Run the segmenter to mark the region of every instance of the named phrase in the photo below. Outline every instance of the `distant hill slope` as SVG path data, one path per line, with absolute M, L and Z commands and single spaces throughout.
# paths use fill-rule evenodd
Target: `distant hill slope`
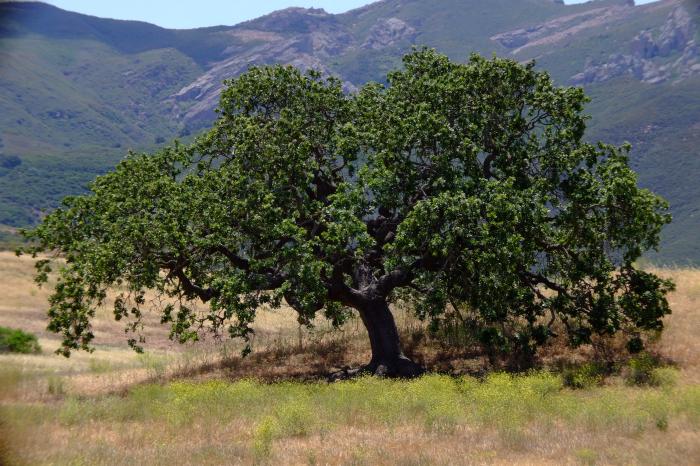
M 634 144 L 633 160 L 642 184 L 665 196 L 672 204 L 675 222 L 665 230 L 662 254 L 651 257 L 664 262 L 700 264 L 700 123 L 700 2 L 693 0 L 666 0 L 635 8 L 628 0 L 600 0 L 568 7 L 555 0 L 384 0 L 337 16 L 318 9 L 289 8 L 239 25 L 189 30 L 169 30 L 141 22 L 109 20 L 69 12 L 41 3 L 0 3 L 0 225 L 21 226 L 36 222 L 40 209 L 53 207 L 64 194 L 81 192 L 89 180 L 110 168 L 130 148 L 147 151 L 176 137 L 186 137 L 211 123 L 223 80 L 243 72 L 251 64 L 284 63 L 316 68 L 340 76 L 349 92 L 370 80 L 381 80 L 387 71 L 400 65 L 400 57 L 413 45 L 429 45 L 457 59 L 465 59 L 471 51 L 509 56 L 521 61 L 534 59 L 563 85 L 583 85 L 592 97 L 589 138 L 617 142 L 628 140 Z

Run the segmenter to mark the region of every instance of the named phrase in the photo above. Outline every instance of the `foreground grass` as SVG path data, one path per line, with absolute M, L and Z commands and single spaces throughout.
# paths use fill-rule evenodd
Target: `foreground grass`
M 481 381 L 469 377 L 427 376 L 410 382 L 368 378 L 333 384 L 288 382 L 269 385 L 250 380 L 235 381 L 183 382 L 139 386 L 124 397 L 112 396 L 85 399 L 69 398 L 54 404 L 17 404 L 2 407 L 2 418 L 14 427 L 5 433 L 12 447 L 9 462 L 34 464 L 207 464 L 265 462 L 291 464 L 453 464 L 526 462 L 541 463 L 576 463 L 691 464 L 700 457 L 700 386 L 667 386 L 643 388 L 620 385 L 578 390 L 565 389 L 559 376 L 545 372 L 521 376 L 496 373 Z
M 77 353 L 67 360 L 52 353 L 60 344 L 56 336 L 45 331 L 48 289 L 36 289 L 32 282 L 32 261 L 0 252 L 0 324 L 35 332 L 44 351 L 39 355 L 0 354 L 0 465 L 9 464 L 408 464 L 700 464 L 700 269 L 659 269 L 654 271 L 675 280 L 679 287 L 669 298 L 674 313 L 665 320 L 666 330 L 650 349 L 666 367 L 653 369 L 652 378 L 659 386 L 631 386 L 624 380 L 633 376 L 630 362 L 620 361 L 620 374 L 603 379 L 585 370 L 596 354 L 589 346 L 573 352 L 554 345 L 542 353 L 544 371 L 523 376 L 499 374 L 478 352 L 453 352 L 425 339 L 411 339 L 422 332 L 421 323 L 397 309 L 397 319 L 407 348 L 431 369 L 452 374 L 492 374 L 483 379 L 431 375 L 411 382 L 367 379 L 331 384 L 317 380 L 333 368 L 359 365 L 369 358 L 367 338 L 360 323 L 353 320 L 338 332 L 319 324 L 314 330 L 298 328 L 292 311 L 261 312 L 256 325 L 255 353 L 243 360 L 238 357 L 239 347 L 202 342 L 189 348 L 171 344 L 156 314 L 146 317 L 147 355 L 136 355 L 126 347 L 122 324 L 115 323 L 108 308 L 98 310 L 95 323 L 97 352 Z M 584 389 L 565 388 L 557 371 L 563 369 L 563 377 L 572 376 Z

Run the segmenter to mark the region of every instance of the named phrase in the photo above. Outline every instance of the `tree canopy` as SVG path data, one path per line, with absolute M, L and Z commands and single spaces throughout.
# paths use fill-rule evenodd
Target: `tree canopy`
M 89 195 L 68 198 L 27 236 L 36 242 L 30 252 L 57 251 L 67 258 L 51 299 L 49 328 L 63 335 L 62 353 L 89 348 L 93 335 L 89 322 L 111 286 L 125 290 L 113 307 L 116 319 L 128 318 L 137 329 L 148 289 L 175 299 L 161 307 L 162 321 L 171 325 L 171 337 L 182 342 L 197 339 L 201 330 L 226 331 L 233 337 L 248 338 L 259 306 L 279 307 L 285 301 L 298 313 L 300 323 L 309 324 L 319 311 L 338 326 L 356 309 L 367 328 L 372 349 L 369 371 L 391 375 L 415 375 L 421 369 L 403 355 L 389 304 L 396 299 L 409 301 L 419 316 L 437 323 L 449 308 L 468 312 L 484 343 L 528 350 L 547 341 L 554 321 L 563 325 L 573 345 L 589 342 L 593 334 L 627 333 L 635 347 L 637 331 L 662 328 L 662 317 L 670 312 L 665 296 L 673 284 L 634 266 L 645 250 L 657 247 L 662 226 L 670 220 L 664 200 L 639 186 L 629 163 L 629 146 L 585 143 L 585 95 L 581 88 L 555 86 L 547 73 L 509 59 L 472 57 L 466 64 L 456 63 L 428 48 L 405 55 L 403 69 L 389 73 L 386 84 L 370 83 L 354 94 L 345 94 L 338 79 L 286 66 L 255 67 L 225 85 L 214 127 L 188 146 L 176 143 L 153 154 L 130 154 L 111 172 L 94 180 Z M 38 282 L 46 281 L 48 264 L 38 261 Z M 194 310 L 193 300 L 207 303 L 206 312 Z

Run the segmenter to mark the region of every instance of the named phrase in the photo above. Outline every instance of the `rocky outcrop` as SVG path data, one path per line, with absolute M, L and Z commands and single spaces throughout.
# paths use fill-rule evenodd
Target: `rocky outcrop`
M 362 45 L 363 48 L 378 50 L 394 45 L 402 41 L 411 41 L 415 38 L 417 31 L 407 23 L 400 19 L 393 17 L 387 19 L 383 19 L 379 21 L 370 29 L 368 37 Z
M 211 65 L 205 73 L 173 95 L 168 102 L 174 116 L 195 127 L 212 119 L 225 80 L 245 72 L 251 65 L 288 64 L 304 69 L 316 69 L 331 75 L 328 65 L 333 57 L 338 56 L 351 49 L 363 49 L 379 50 L 404 42 L 410 42 L 415 38 L 416 30 L 403 20 L 393 17 L 379 19 L 363 38 L 354 37 L 336 15 L 331 15 L 320 9 L 289 8 L 240 25 L 228 31 L 233 44 L 224 51 L 225 58 Z M 353 83 L 346 81 L 343 88 L 349 93 L 358 89 Z
M 605 81 L 620 76 L 629 75 L 647 83 L 654 84 L 670 80 L 683 80 L 694 74 L 700 74 L 700 54 L 694 36 L 697 27 L 688 11 L 682 6 L 677 6 L 671 12 L 663 25 L 658 29 L 641 31 L 630 43 L 629 54 L 611 54 L 605 62 L 597 63 L 590 60 L 586 63 L 584 71 L 570 78 L 574 84 L 585 84 Z
M 655 41 L 658 55 L 663 56 L 668 56 L 673 52 L 679 50 L 684 50 L 689 42 L 692 40 L 696 29 L 689 12 L 683 7 L 679 6 L 673 10 L 665 24 L 662 27 L 658 39 Z
M 595 8 L 584 12 L 563 16 L 540 24 L 495 35 L 489 38 L 505 47 L 511 49 L 511 53 L 515 55 L 528 48 L 549 45 L 569 39 L 586 30 L 602 26 L 615 21 L 623 21 L 635 11 L 633 5 L 625 4 L 608 7 Z
M 665 23 L 660 29 L 656 37 L 653 31 L 643 31 L 633 39 L 631 46 L 631 51 L 633 56 L 644 59 L 648 59 L 660 56 L 664 57 L 669 55 L 676 51 L 684 50 L 688 44 L 693 39 L 694 27 L 690 14 L 682 7 L 678 7 L 672 11 Z
M 420 22 L 409 23 L 399 11 L 401 3 L 397 0 L 382 15 L 363 17 L 370 10 L 366 7 L 355 12 L 352 21 L 345 17 L 330 14 L 321 9 L 288 8 L 229 29 L 224 33 L 231 36 L 231 42 L 217 62 L 208 64 L 206 72 L 171 96 L 167 103 L 174 117 L 189 125 L 198 126 L 197 122 L 206 123 L 213 118 L 224 80 L 239 75 L 250 66 L 277 63 L 294 65 L 304 69 L 314 68 L 328 74 L 337 68 L 338 57 L 365 50 L 395 53 L 391 49 L 405 48 L 416 41 Z M 627 50 L 617 50 L 606 59 L 587 62 L 583 71 L 570 79 L 576 84 L 602 82 L 618 76 L 628 75 L 648 83 L 684 78 L 699 72 L 697 47 L 693 41 L 696 25 L 679 0 L 664 22 L 665 11 L 655 20 L 658 27 L 640 32 L 629 42 Z M 494 35 L 490 38 L 517 56 L 536 56 L 567 45 L 578 38 L 623 25 L 639 11 L 648 11 L 656 7 L 637 8 L 630 2 L 600 2 L 583 11 L 562 6 L 563 15 L 534 25 Z M 658 6 L 668 12 L 670 3 L 676 0 L 667 0 Z M 352 82 L 344 82 L 346 91 L 357 90 Z
M 197 126 L 197 122 L 206 122 L 212 119 L 225 80 L 245 72 L 250 66 L 270 64 L 288 64 L 304 69 L 316 69 L 331 74 L 326 64 L 328 58 L 341 53 L 353 44 L 353 38 L 335 16 L 331 15 L 320 9 L 289 8 L 240 25 L 229 32 L 236 43 L 224 51 L 225 58 L 211 65 L 208 71 L 173 95 L 170 100 L 173 116 Z M 349 81 L 345 86 L 346 90 L 351 91 L 356 89 Z
M 630 75 L 642 81 L 649 83 L 655 83 L 664 81 L 665 77 L 666 67 L 660 67 L 648 60 L 642 59 L 635 56 L 619 54 L 614 54 L 609 57 L 607 62 L 602 64 L 596 64 L 590 60 L 587 63 L 584 71 L 572 77 L 573 84 L 587 84 L 597 82 L 602 82 L 619 76 Z
M 224 81 L 245 72 L 250 66 L 277 63 L 293 65 L 305 69 L 312 68 L 327 72 L 325 65 L 318 57 L 303 51 L 310 46 L 306 41 L 295 38 L 273 41 L 256 47 L 243 54 L 236 54 L 213 65 L 210 70 L 201 76 L 194 82 L 183 88 L 172 97 L 173 112 L 179 117 L 187 121 L 198 120 L 210 120 L 213 116 L 213 111 L 217 106 Z M 181 103 L 192 103 L 182 111 Z

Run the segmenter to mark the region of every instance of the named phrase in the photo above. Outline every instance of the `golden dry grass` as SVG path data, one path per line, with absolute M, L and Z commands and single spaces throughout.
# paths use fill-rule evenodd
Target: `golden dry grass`
M 113 322 L 109 309 L 100 310 L 95 321 L 97 350 L 93 354 L 77 353 L 68 360 L 51 352 L 59 346 L 56 337 L 45 331 L 48 289 L 37 289 L 32 282 L 31 260 L 0 252 L 0 325 L 36 332 L 45 351 L 40 355 L 0 355 L 0 464 L 208 464 L 696 464 L 700 462 L 700 270 L 660 269 L 655 272 L 675 279 L 678 289 L 670 297 L 673 313 L 653 351 L 677 365 L 677 382 L 654 388 L 626 386 L 620 377 L 609 379 L 605 386 L 581 390 L 561 388 L 561 378 L 543 373 L 517 378 L 476 379 L 433 376 L 413 382 L 364 380 L 329 385 L 322 381 L 268 384 L 246 380 L 316 380 L 331 369 L 361 364 L 369 356 L 364 330 L 356 319 L 337 332 L 321 321 L 314 330 L 300 329 L 291 310 L 262 311 L 256 324 L 255 353 L 244 360 L 237 355 L 241 345 L 208 341 L 185 347 L 172 344 L 154 314 L 146 318 L 147 354 L 139 357 L 127 347 L 122 324 Z M 411 354 L 431 367 L 449 373 L 480 373 L 489 367 L 486 358 L 469 350 L 459 353 L 420 338 L 421 324 L 399 309 L 397 320 Z M 591 356 L 584 351 L 575 355 L 551 350 L 550 358 Z
M 620 387 L 604 387 L 581 391 L 563 390 L 559 379 L 549 373 L 524 376 L 494 375 L 481 382 L 474 379 L 431 376 L 409 382 L 366 379 L 335 384 L 306 383 L 264 384 L 249 381 L 180 383 L 140 386 L 127 396 L 90 399 L 69 398 L 62 403 L 6 406 L 2 412 L 14 423 L 6 434 L 13 456 L 31 464 L 341 464 L 693 464 L 700 454 L 700 392 L 697 387 L 682 386 L 659 389 Z
M 686 378 L 694 383 L 700 383 L 700 270 L 694 269 L 657 269 L 653 271 L 674 280 L 677 286 L 677 291 L 670 296 L 670 302 L 673 313 L 666 321 L 666 328 L 658 346 L 660 353 L 677 363 Z

